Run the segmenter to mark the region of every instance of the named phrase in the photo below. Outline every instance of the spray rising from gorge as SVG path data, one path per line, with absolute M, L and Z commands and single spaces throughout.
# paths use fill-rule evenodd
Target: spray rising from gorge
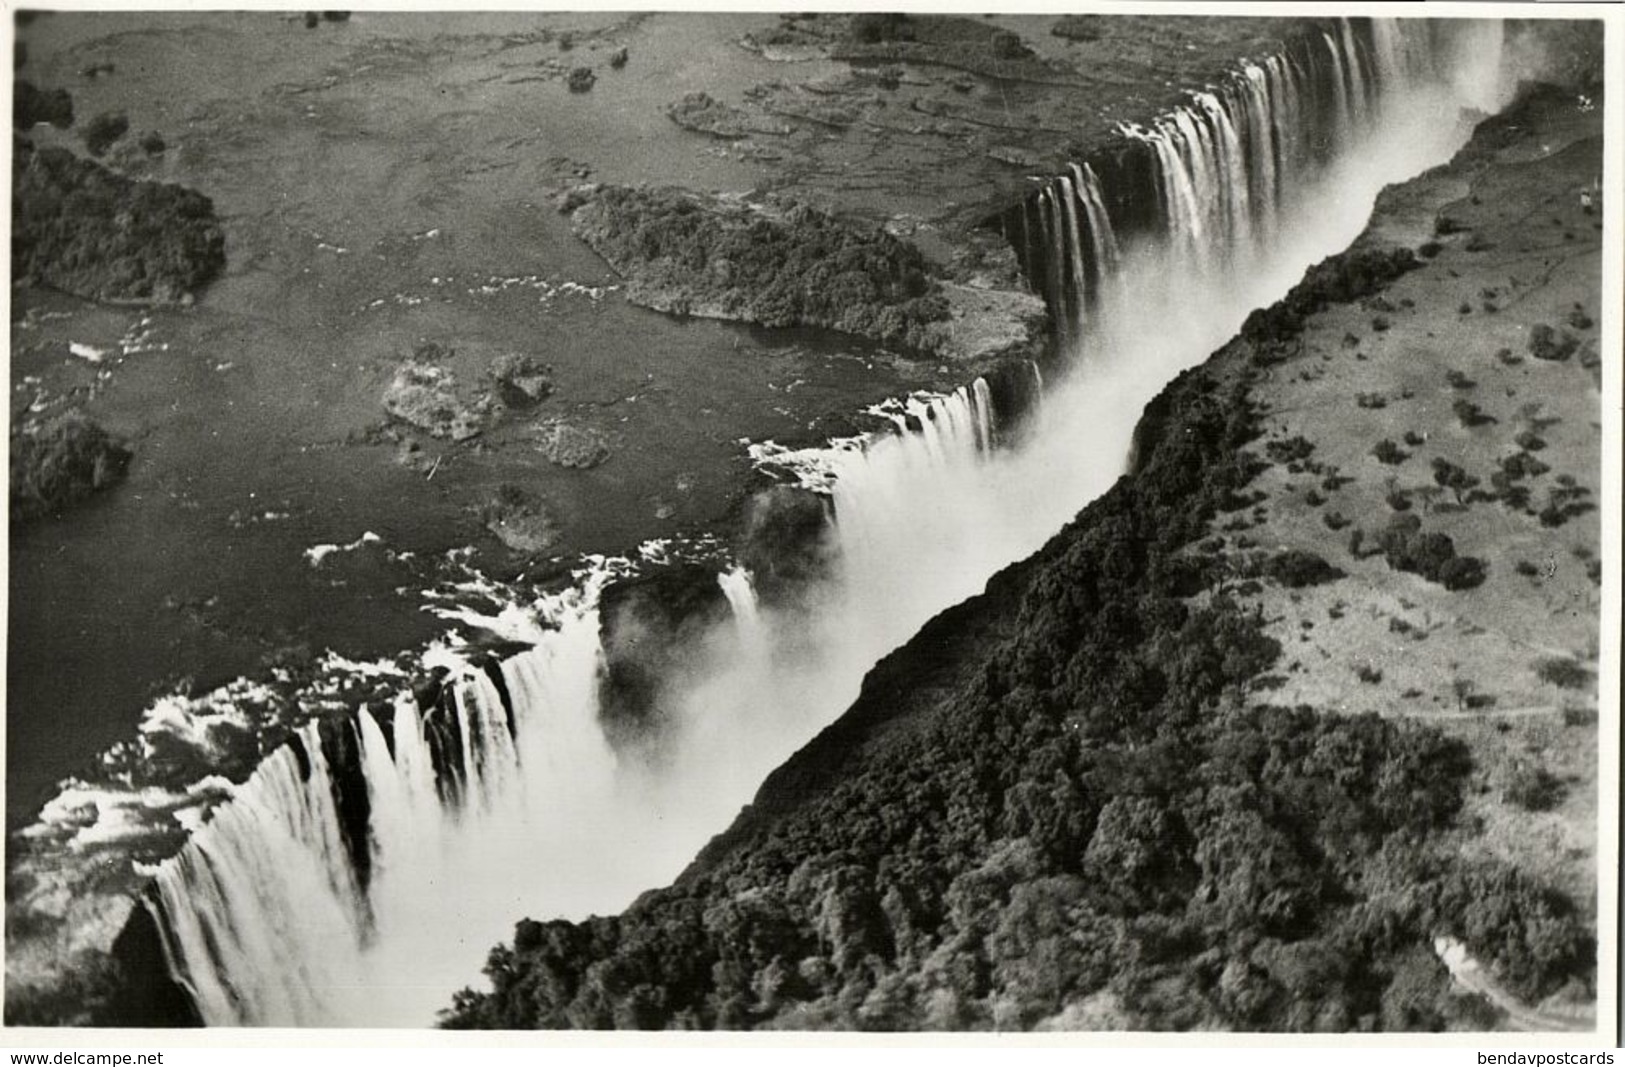
M 867 670 L 938 612 L 977 593 L 996 570 L 1031 553 L 1120 475 L 1141 410 L 1169 379 L 1230 338 L 1251 309 L 1276 299 L 1316 260 L 1343 247 L 1362 229 L 1378 189 L 1447 159 L 1470 129 L 1462 107 L 1491 112 L 1501 103 L 1499 24 L 1346 19 L 1274 56 L 1249 63 L 1147 126 L 1122 128 L 1125 152 L 1114 160 L 1077 161 L 1000 220 L 1027 275 L 1050 306 L 1063 352 L 1018 435 L 984 380 L 941 398 L 914 398 L 891 409 L 901 432 L 809 453 L 762 451 L 762 459 L 831 494 L 830 576 L 793 604 L 758 604 L 749 573 L 734 568 L 719 579 L 732 617 L 697 640 L 686 676 L 665 686 L 658 745 L 617 747 L 605 733 L 600 705 L 600 593 L 622 572 L 607 562 L 583 569 L 576 587 L 535 603 L 524 650 L 490 671 L 446 655 L 453 681 L 430 703 L 403 692 L 389 712 L 361 711 L 350 731 L 309 728 L 272 756 L 157 874 L 152 906 L 172 973 L 208 1024 L 427 1025 L 521 915 L 574 918 L 624 907 L 637 893 L 670 880 L 749 798 L 764 775 L 850 705 Z

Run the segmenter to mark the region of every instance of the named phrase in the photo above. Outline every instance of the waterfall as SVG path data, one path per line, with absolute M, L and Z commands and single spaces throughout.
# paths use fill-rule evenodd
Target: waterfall
M 1277 196 L 1277 158 L 1280 148 L 1277 141 L 1274 118 L 1283 108 L 1279 101 L 1285 95 L 1282 89 L 1272 101 L 1275 82 L 1268 70 L 1253 63 L 1246 63 L 1241 70 L 1245 83 L 1240 86 L 1244 110 L 1240 117 L 1245 136 L 1244 166 L 1248 185 L 1248 204 L 1254 227 L 1254 233 L 1261 247 L 1267 247 L 1274 230 L 1275 205 Z
M 1085 280 L 1087 262 L 1082 251 L 1078 213 L 1080 199 L 1069 177 L 1064 176 L 1056 179 L 1058 187 L 1053 193 L 1062 207 L 1068 238 L 1066 261 L 1070 267 L 1072 285 L 1074 316 L 1084 303 L 1088 286 Z
M 1341 48 L 1350 82 L 1349 91 L 1352 104 L 1352 120 L 1358 125 L 1364 123 L 1368 116 L 1369 103 L 1360 50 L 1357 45 L 1350 20 L 1344 18 L 1339 20 L 1341 35 Z
M 971 406 L 975 422 L 978 447 L 985 451 L 991 451 L 996 444 L 993 401 L 990 388 L 985 378 L 979 377 L 972 384 Z
M 1046 187 L 1041 202 L 1041 215 L 1045 232 L 1052 235 L 1053 244 L 1049 251 L 1050 277 L 1050 290 L 1055 294 L 1058 305 L 1069 310 L 1060 321 L 1060 328 L 1068 333 L 1074 320 L 1071 310 L 1072 306 L 1065 287 L 1064 274 L 1067 257 L 1062 230 L 1062 211 L 1060 198 L 1054 189 Z
M 1370 24 L 1376 70 L 1375 75 L 1377 85 L 1394 89 L 1403 88 L 1410 80 L 1409 66 L 1411 59 L 1402 35 L 1394 23 L 1385 19 L 1373 19 Z
M 422 967 L 445 915 L 459 899 L 469 904 L 511 871 L 497 857 L 468 854 L 502 841 L 519 844 L 518 832 L 555 814 L 603 802 L 617 762 L 596 724 L 599 657 L 596 596 L 603 579 L 597 576 L 537 607 L 553 627 L 533 648 L 502 663 L 500 671 L 508 702 L 486 671 L 445 652 L 433 662 L 454 671 L 439 701 L 425 709 L 406 691 L 387 709 L 362 709 L 354 723 L 358 754 L 353 768 L 334 768 L 321 728 L 313 722 L 300 730 L 296 743 L 273 753 L 177 856 L 161 865 L 148 906 L 159 920 L 172 973 L 210 1024 L 319 1025 L 379 1018 L 389 1007 L 370 1003 L 398 968 Z M 344 840 L 338 805 L 346 772 L 362 777 L 368 804 L 366 851 L 371 875 L 363 889 L 352 846 Z M 493 917 L 486 939 L 504 934 L 512 916 Z M 425 1020 L 450 991 L 437 987 Z
M 742 657 L 761 656 L 770 650 L 770 636 L 767 632 L 755 588 L 749 571 L 737 565 L 719 574 L 718 583 L 729 603 Z
M 1201 271 L 1255 257 L 1272 245 L 1283 218 L 1329 163 L 1375 125 L 1391 101 L 1430 79 L 1436 58 L 1431 27 L 1416 20 L 1342 20 L 1300 49 L 1242 63 L 1217 84 L 1189 93 L 1187 101 L 1144 125 L 1120 124 L 1117 130 L 1128 140 L 1143 145 L 1154 162 L 1157 229 L 1134 237 L 1182 257 L 1185 267 Z M 1084 314 L 1099 315 L 1100 281 L 1087 288 L 1083 279 L 1122 279 L 1120 241 L 1092 171 L 1071 163 L 1066 173 L 1047 182 L 1038 195 L 1046 277 L 1033 280 L 1050 304 L 1064 348 L 1074 348 L 1084 332 Z M 1463 49 L 1458 40 L 1483 31 L 1458 30 L 1456 49 L 1477 57 L 1499 48 L 1492 43 Z M 1091 240 L 1080 241 L 1073 204 L 1078 204 Z M 1477 74 L 1475 84 L 1497 81 Z M 1023 263 L 1036 263 L 1037 257 L 1024 253 Z
M 1252 62 L 1145 126 L 1124 127 L 1125 145 L 1152 160 L 1155 226 L 1126 227 L 1107 212 L 1141 192 L 1110 186 L 1125 171 L 1072 164 L 1005 221 L 1035 287 L 1046 292 L 1068 354 L 1014 443 L 984 379 L 943 396 L 915 396 L 875 408 L 893 430 L 811 454 L 774 453 L 774 463 L 814 465 L 833 499 L 832 575 L 795 603 L 764 607 L 747 572 L 731 568 L 717 578 L 733 617 L 697 643 L 682 685 L 669 694 L 671 729 L 654 761 L 617 752 L 599 722 L 599 592 L 610 577 L 602 568 L 584 573 L 575 587 L 528 604 L 532 646 L 491 672 L 443 648 L 424 659 L 447 674 L 439 698 L 422 704 L 409 692 L 361 711 L 352 722 L 308 727 L 265 762 L 158 873 L 149 899 L 172 971 L 210 1024 L 427 1025 L 520 917 L 577 918 L 616 910 L 670 878 L 747 803 L 762 777 L 850 705 L 867 670 L 939 612 L 981 591 L 991 574 L 1034 551 L 1121 474 L 1140 412 L 1172 376 L 1201 361 L 1233 335 L 1250 309 L 1280 298 L 1311 263 L 1345 246 L 1361 231 L 1379 189 L 1446 160 L 1467 139 L 1468 122 L 1442 120 L 1489 91 L 1491 35 L 1456 40 L 1440 55 L 1426 25 L 1405 21 L 1372 32 L 1377 61 L 1370 68 L 1370 121 L 1356 123 L 1349 100 L 1365 76 L 1349 24 L 1302 49 Z
M 1351 115 L 1348 85 L 1343 54 L 1339 42 L 1329 32 L 1321 34 L 1333 71 L 1333 94 L 1335 101 L 1334 118 L 1340 127 L 1347 126 Z
M 361 949 L 359 933 L 364 923 L 354 872 L 340 837 L 332 778 L 315 725 L 310 725 L 298 735 L 308 759 L 302 764 L 291 745 L 274 752 L 210 823 L 198 830 L 180 854 L 163 865 L 156 878 L 159 926 L 178 981 L 191 994 L 206 1022 L 308 1022 L 321 1018 L 321 998 L 339 977 L 332 968 Z M 290 900 L 300 903 L 296 914 L 287 911 Z

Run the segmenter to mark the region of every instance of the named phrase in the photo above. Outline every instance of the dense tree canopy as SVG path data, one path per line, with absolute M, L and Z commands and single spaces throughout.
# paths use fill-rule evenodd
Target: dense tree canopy
M 77 413 L 70 413 L 39 426 L 12 434 L 10 453 L 10 500 L 12 521 L 23 521 L 51 513 L 121 480 L 133 454 L 103 429 Z
M 691 308 L 773 327 L 807 325 L 831 328 L 901 346 L 919 347 L 925 343 L 924 326 L 947 317 L 948 308 L 920 250 L 878 228 L 854 225 L 802 204 L 780 213 L 704 204 L 682 190 L 601 186 L 577 215 L 578 229 L 601 254 L 637 284 L 661 291 L 673 310 Z
M 173 302 L 200 289 L 224 270 L 224 239 L 210 199 L 192 190 L 168 183 L 134 180 L 59 148 L 34 149 L 25 140 L 15 139 L 13 163 L 12 279 L 42 284 L 91 299 Z

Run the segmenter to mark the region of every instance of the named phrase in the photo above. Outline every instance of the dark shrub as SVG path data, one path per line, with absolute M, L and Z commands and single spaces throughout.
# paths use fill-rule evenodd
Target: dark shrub
M 1573 727 L 1594 725 L 1598 720 L 1598 714 L 1596 709 L 1582 705 L 1565 704 L 1560 712 L 1564 726 Z
M 1309 458 L 1314 452 L 1314 444 L 1299 434 L 1293 437 L 1265 442 L 1265 453 L 1275 463 L 1285 463 L 1300 462 Z
M 1526 810 L 1538 812 L 1553 809 L 1561 803 L 1566 793 L 1565 783 L 1543 767 L 1521 762 L 1511 770 L 1503 795 L 1508 802 Z
M 1440 457 L 1435 457 L 1432 461 L 1433 477 L 1436 484 L 1451 491 L 1455 494 L 1458 503 L 1463 503 L 1465 495 L 1480 484 L 1480 478 L 1470 474 L 1463 468 Z
M 903 41 L 913 40 L 915 35 L 913 23 L 907 14 L 893 12 L 887 13 L 864 12 L 853 16 L 850 25 L 850 32 L 853 38 L 861 43 L 877 43 L 894 40 Z
M 100 157 L 118 140 L 129 131 L 129 120 L 123 112 L 106 112 L 96 116 L 88 123 L 83 132 L 84 140 L 88 151 L 94 156 Z
M 1589 489 L 1578 485 L 1571 475 L 1559 475 L 1556 480 L 1558 485 L 1548 490 L 1548 502 L 1539 514 L 1542 525 L 1555 528 L 1580 515 L 1596 510 L 1596 505 L 1588 498 L 1591 494 Z
M 1408 459 L 1410 454 L 1402 449 L 1390 439 L 1384 438 L 1374 446 L 1371 453 L 1379 462 L 1389 465 L 1396 465 Z
M 1579 339 L 1565 331 L 1560 333 L 1547 324 L 1541 323 L 1531 328 L 1528 345 L 1529 351 L 1534 358 L 1545 361 L 1567 361 L 1579 347 Z
M 571 69 L 566 79 L 569 90 L 574 93 L 584 93 L 591 90 L 596 80 L 596 75 L 590 67 L 580 66 Z
M 1270 558 L 1262 568 L 1263 574 L 1288 588 L 1300 588 L 1319 585 L 1345 577 L 1345 572 L 1329 563 L 1318 555 L 1298 549 L 1291 549 L 1279 553 Z
M 66 506 L 117 483 L 123 477 L 133 453 L 101 428 L 75 412 L 58 418 L 32 431 L 12 434 L 10 465 L 10 502 L 13 521 L 24 521 L 59 511 Z
M 1099 40 L 1103 35 L 1105 24 L 1101 15 L 1065 15 L 1058 19 L 1051 30 L 1052 35 L 1072 40 L 1092 41 Z
M 1510 479 L 1514 481 L 1529 477 L 1537 477 L 1546 473 L 1551 469 L 1548 465 L 1526 451 L 1513 454 L 1504 458 L 1501 462 L 1502 471 Z
M 1032 53 L 1030 49 L 1017 33 L 1001 31 L 994 34 L 992 41 L 993 53 L 996 58 L 1012 60 L 1023 58 Z
M 1516 511 L 1528 511 L 1531 498 L 1530 492 L 1528 488 L 1513 481 L 1505 471 L 1496 471 L 1491 476 L 1491 483 L 1499 500 L 1507 507 Z
M 1542 681 L 1567 689 L 1582 689 L 1591 685 L 1592 675 L 1582 664 L 1571 658 L 1552 657 L 1540 660 L 1536 666 L 1536 674 Z
M 1452 538 L 1439 532 L 1424 533 L 1421 529 L 1421 520 L 1413 514 L 1402 514 L 1394 517 L 1382 534 L 1379 542 L 1385 558 L 1391 568 L 1418 575 L 1454 591 L 1476 587 L 1484 580 L 1486 569 L 1484 562 L 1476 558 L 1457 556 Z
M 14 102 L 13 106 L 14 126 L 24 130 L 40 123 L 48 123 L 60 129 L 70 128 L 75 120 L 72 98 L 66 90 L 59 89 L 42 91 L 26 80 L 16 80 L 14 84 Z
M 1457 399 L 1452 405 L 1452 410 L 1463 427 L 1472 428 L 1495 423 L 1499 421 L 1492 416 L 1485 414 L 1479 406 L 1463 399 Z

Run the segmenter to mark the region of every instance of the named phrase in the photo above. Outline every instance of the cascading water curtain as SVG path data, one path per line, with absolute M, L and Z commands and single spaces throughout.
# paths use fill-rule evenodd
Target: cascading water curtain
M 438 703 L 424 709 L 405 691 L 388 711 L 361 710 L 351 722 L 324 730 L 314 721 L 268 758 L 176 856 L 159 867 L 147 905 L 158 922 L 171 973 L 210 1025 L 330 1025 L 346 1017 L 333 992 L 354 987 L 354 963 L 375 940 L 433 920 L 432 898 L 423 897 L 420 880 L 428 871 L 453 875 L 456 836 L 473 828 L 504 825 L 525 800 L 527 762 L 600 780 L 614 758 L 600 738 L 575 743 L 583 724 L 560 721 L 549 710 L 577 709 L 596 729 L 594 691 L 599 665 L 596 601 L 598 580 L 554 598 L 541 611 L 558 628 L 500 667 L 505 696 L 486 672 L 441 651 L 435 661 L 453 671 Z M 341 810 L 347 798 L 365 817 L 357 829 Z M 336 759 L 332 737 L 350 730 L 343 761 Z
M 1153 157 L 1159 229 L 1135 237 L 1160 242 L 1162 250 L 1204 269 L 1228 263 L 1238 253 L 1269 248 L 1284 210 L 1315 171 L 1382 118 L 1382 109 L 1416 83 L 1436 76 L 1436 27 L 1420 20 L 1344 19 L 1281 53 L 1242 63 L 1218 84 L 1190 94 L 1188 101 L 1146 125 L 1121 124 L 1121 135 L 1144 144 Z M 1119 269 L 1122 253 L 1100 181 L 1087 164 L 1071 164 L 1067 172 L 1046 182 L 1036 197 L 1038 236 L 1024 206 L 1020 238 L 1030 279 L 1050 304 L 1064 348 L 1078 341 Z M 1044 265 L 1041 278 L 1033 273 L 1040 256 Z M 1033 240 L 1043 241 L 1040 254 L 1034 254 Z

